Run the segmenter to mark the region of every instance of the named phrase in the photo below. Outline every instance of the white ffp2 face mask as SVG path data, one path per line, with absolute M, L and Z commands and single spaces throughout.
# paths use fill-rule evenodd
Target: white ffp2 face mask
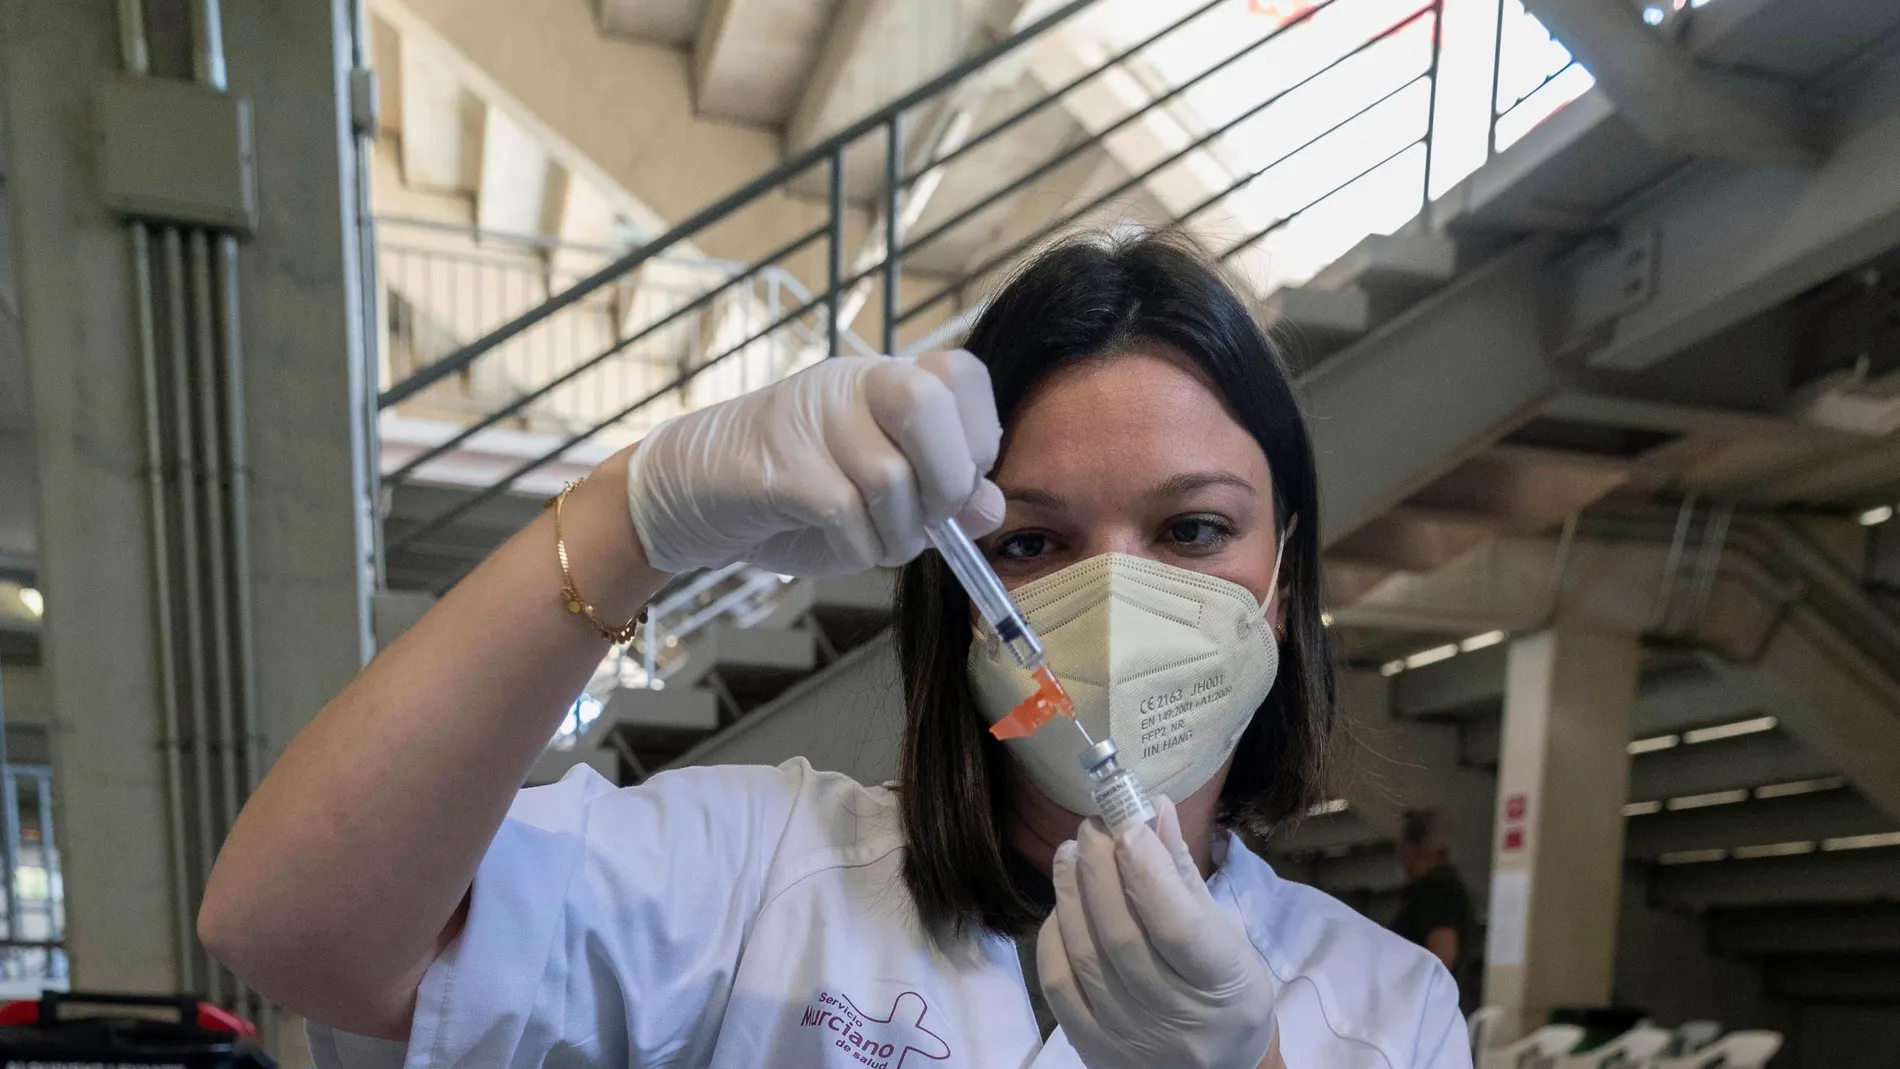
M 1122 766 L 1137 773 L 1146 788 L 1179 802 L 1207 783 L 1235 749 L 1242 734 L 1274 683 L 1280 653 L 1264 607 L 1247 589 L 1229 581 L 1135 556 L 1109 554 L 1084 560 L 1012 591 L 1013 600 L 1042 640 L 1049 665 L 1075 703 L 1077 719 L 1095 739 L 1114 738 Z M 1094 804 L 1077 759 L 1085 748 L 1079 733 L 1051 723 L 1029 737 L 1006 740 L 1032 783 L 1053 801 L 1072 812 L 1090 814 Z M 971 646 L 967 668 L 978 708 L 993 725 L 1038 688 L 987 628 L 979 627 Z

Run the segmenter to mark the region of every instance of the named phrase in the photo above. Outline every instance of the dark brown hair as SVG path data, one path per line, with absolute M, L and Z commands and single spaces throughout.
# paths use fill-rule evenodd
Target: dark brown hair
M 1201 255 L 1179 239 L 1149 234 L 1131 238 L 1092 235 L 1069 239 L 1041 253 L 1016 273 L 978 317 L 965 346 L 988 366 L 1004 426 L 1033 386 L 1058 368 L 1146 342 L 1167 344 L 1191 359 L 1261 445 L 1270 464 L 1277 524 L 1301 517 L 1286 548 L 1280 579 L 1289 589 L 1278 681 L 1243 734 L 1220 799 L 1218 819 L 1225 825 L 1257 834 L 1321 801 L 1324 760 L 1333 719 L 1334 675 L 1321 615 L 1316 472 L 1311 444 L 1283 357 L 1231 289 Z M 1013 882 L 1005 865 L 1011 759 L 975 709 L 965 671 L 971 630 L 967 600 L 939 555 L 929 551 L 904 569 L 898 582 L 894 634 L 905 694 L 906 724 L 899 771 L 906 838 L 905 881 L 927 930 L 946 947 L 978 928 L 1011 935 L 1033 930 L 1042 913 Z

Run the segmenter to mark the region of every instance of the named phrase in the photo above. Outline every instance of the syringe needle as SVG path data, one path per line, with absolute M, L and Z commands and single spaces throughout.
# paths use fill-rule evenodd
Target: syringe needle
M 1082 735 L 1086 743 L 1089 747 L 1093 747 L 1095 742 L 1086 729 L 1077 718 L 1071 717 L 1071 721 Z

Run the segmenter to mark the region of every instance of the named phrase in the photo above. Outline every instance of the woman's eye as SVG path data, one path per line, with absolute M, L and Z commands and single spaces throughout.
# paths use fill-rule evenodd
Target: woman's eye
M 1223 545 L 1233 534 L 1233 527 L 1220 521 L 1206 517 L 1192 517 L 1171 521 L 1163 532 L 1167 540 L 1181 547 L 1203 551 L 1210 551 Z
M 1035 558 L 1049 549 L 1049 539 L 1047 535 L 1031 532 L 1022 532 L 1003 537 L 995 543 L 994 555 L 1005 560 L 1021 560 Z

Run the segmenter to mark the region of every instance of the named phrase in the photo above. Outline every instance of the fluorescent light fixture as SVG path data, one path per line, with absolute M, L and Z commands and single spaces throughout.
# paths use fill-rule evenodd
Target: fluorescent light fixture
M 1672 749 L 1679 745 L 1680 737 L 1674 734 L 1659 736 L 1634 740 L 1627 744 L 1627 753 L 1632 756 L 1642 754 Z
M 1337 814 L 1347 811 L 1350 807 L 1350 803 L 1345 799 L 1334 799 L 1314 805 L 1308 812 L 1309 817 Z
M 1890 505 L 1881 505 L 1862 512 L 1858 515 L 1857 520 L 1861 525 L 1870 527 L 1886 523 L 1894 517 L 1894 508 Z
M 1741 860 L 1804 855 L 1815 852 L 1818 844 L 1812 841 L 1800 841 L 1738 847 L 1733 850 L 1733 857 Z
M 1769 799 L 1801 795 L 1839 789 L 1845 786 L 1845 780 L 1839 776 L 1818 779 L 1797 781 L 1784 783 L 1764 785 L 1755 789 L 1754 794 L 1757 799 Z
M 1403 662 L 1407 669 L 1415 669 L 1448 659 L 1458 654 L 1460 648 L 1455 644 L 1448 644 L 1417 652 L 1405 658 Z
M 1627 803 L 1623 808 L 1623 814 L 1626 818 L 1640 816 L 1652 815 L 1662 811 L 1664 804 L 1660 801 L 1652 800 Z
M 1469 637 L 1459 642 L 1459 649 L 1463 652 L 1470 652 L 1496 645 L 1504 641 L 1507 636 L 1503 630 L 1495 630 Z
M 1321 622 L 1323 627 L 1332 627 L 1334 624 L 1334 616 L 1329 612 L 1323 611 L 1321 615 Z
M 31 587 L 22 587 L 18 592 L 18 600 L 29 614 L 37 618 L 43 616 L 44 610 L 44 596 L 38 589 Z
M 1900 832 L 1890 832 L 1834 838 L 1821 841 L 1821 849 L 1829 852 L 1896 846 L 1900 846 Z
M 1406 665 L 1404 660 L 1395 660 L 1387 662 L 1381 666 L 1379 670 L 1381 675 L 1387 677 L 1392 677 L 1406 670 Z
M 1666 12 L 1658 7 L 1646 7 L 1643 12 L 1643 19 L 1649 25 L 1653 26 L 1660 25 L 1666 17 Z
M 1683 734 L 1683 742 L 1692 745 L 1775 730 L 1779 723 L 1773 716 L 1766 716 L 1688 731 Z
M 1727 860 L 1728 850 L 1716 848 L 1712 849 L 1689 850 L 1664 853 L 1658 857 L 1658 862 L 1663 865 L 1675 865 L 1705 863 Z
M 1672 811 L 1676 811 L 1739 803 L 1750 799 L 1750 791 L 1743 789 L 1714 792 L 1667 799 L 1666 808 Z

